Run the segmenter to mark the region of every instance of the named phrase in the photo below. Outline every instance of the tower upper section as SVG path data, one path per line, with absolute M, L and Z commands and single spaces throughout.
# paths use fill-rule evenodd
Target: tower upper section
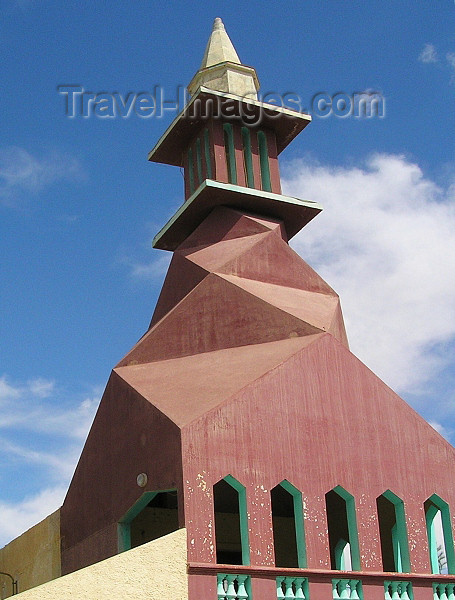
M 258 98 L 259 82 L 254 68 L 242 64 L 220 18 L 216 18 L 200 68 L 188 86 L 191 97 L 184 109 L 174 120 L 149 154 L 149 160 L 182 167 L 184 171 L 185 189 L 185 202 L 154 239 L 154 247 L 174 251 L 198 226 L 217 205 L 229 206 L 256 214 L 281 219 L 288 239 L 294 235 L 323 209 L 316 203 L 286 196 L 281 193 L 278 155 L 311 120 L 309 115 L 278 106 L 261 102 Z
M 208 42 L 200 68 L 188 86 L 188 91 L 193 95 L 202 86 L 221 92 L 231 93 L 243 97 L 257 100 L 257 92 L 259 88 L 259 82 L 254 68 L 242 64 L 234 47 L 226 31 L 222 21 L 219 17 L 215 19 L 212 32 Z

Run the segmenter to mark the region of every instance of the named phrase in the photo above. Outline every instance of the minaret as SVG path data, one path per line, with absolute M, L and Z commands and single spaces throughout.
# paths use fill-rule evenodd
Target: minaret
M 168 595 L 158 597 L 197 600 L 264 600 L 340 598 L 402 600 L 421 600 L 433 591 L 440 600 L 454 596 L 455 582 L 438 570 L 435 515 L 441 518 L 449 574 L 455 572 L 450 505 L 455 509 L 455 450 L 349 351 L 339 298 L 327 283 L 289 247 L 288 241 L 322 210 L 318 204 L 281 194 L 278 156 L 312 119 L 307 115 L 258 101 L 259 84 L 254 68 L 242 65 L 220 19 L 216 19 L 201 67 L 188 86 L 192 97 L 149 154 L 149 160 L 184 168 L 185 181 L 184 203 L 154 238 L 153 247 L 174 252 L 148 331 L 113 370 L 61 511 L 62 573 L 70 572 L 136 546 L 159 541 L 180 557 L 186 586 L 175 589 L 171 563 L 161 571 Z
M 258 80 L 254 68 L 242 65 L 220 19 L 216 18 L 201 66 L 188 87 L 192 97 L 183 111 L 173 122 L 149 154 L 149 160 L 183 167 L 185 183 L 185 203 L 154 239 L 154 247 L 174 251 L 216 206 L 230 206 L 283 221 L 285 235 L 289 240 L 322 209 L 317 203 L 288 197 L 281 194 L 278 155 L 311 120 L 311 116 L 257 101 Z

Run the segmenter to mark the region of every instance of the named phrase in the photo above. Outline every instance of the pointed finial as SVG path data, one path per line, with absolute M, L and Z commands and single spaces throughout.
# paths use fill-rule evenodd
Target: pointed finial
M 200 69 L 206 68 L 227 61 L 240 64 L 240 60 L 234 47 L 226 31 L 221 18 L 217 17 L 214 22 L 211 35 L 208 42 L 201 65 Z
M 200 69 L 188 86 L 189 91 L 192 95 L 201 85 L 217 91 L 232 93 L 238 95 L 257 99 L 257 92 L 259 84 L 255 70 L 242 64 L 220 17 L 216 17 L 214 21 L 212 30 L 203 58 Z

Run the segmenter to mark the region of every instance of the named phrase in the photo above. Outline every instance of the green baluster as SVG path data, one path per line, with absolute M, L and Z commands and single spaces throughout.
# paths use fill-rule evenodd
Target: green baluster
M 218 575 L 217 582 L 217 590 L 218 600 L 225 600 L 225 576 L 223 575 Z
M 400 593 L 401 591 L 401 587 L 400 582 L 395 581 L 391 581 L 393 582 L 390 582 L 391 594 L 391 600 L 401 600 L 399 590 L 400 587 Z
M 228 575 L 226 576 L 227 584 L 227 589 L 225 595 L 226 600 L 237 600 L 237 594 L 235 590 L 235 584 L 236 576 L 234 575 Z
M 294 600 L 295 597 L 292 585 L 294 581 L 294 578 L 290 577 L 286 577 L 285 580 L 286 587 L 285 596 L 285 600 Z
M 350 590 L 348 590 L 348 588 L 349 580 L 344 579 L 340 579 L 339 585 L 340 595 L 339 594 L 340 599 L 349 599 L 350 597 Z
M 285 579 L 284 577 L 277 577 L 276 581 L 277 585 L 277 600 L 284 600 L 285 596 L 284 597 L 283 589 L 282 585 Z
M 340 580 L 332 580 L 332 584 L 333 600 L 339 600 L 340 596 L 338 591 L 338 587 Z
M 237 578 L 238 588 L 237 595 L 237 599 L 240 600 L 247 600 L 248 598 L 248 594 L 245 585 L 245 580 L 246 582 L 248 576 L 244 575 L 238 575 Z
M 295 594 L 295 598 L 301 600 L 306 600 L 304 590 L 305 579 L 301 578 L 297 578 L 293 581 L 295 581 L 295 585 L 296 589 Z
M 401 600 L 410 600 L 409 593 L 408 595 L 408 590 L 410 586 L 410 583 L 408 582 L 402 582 L 401 585 L 401 591 L 402 589 L 401 596 Z
M 391 600 L 390 587 L 390 582 L 385 582 L 384 587 L 385 585 L 385 600 Z
M 360 584 L 359 580 L 350 580 L 349 583 L 351 590 L 350 599 L 353 600 L 361 600 L 359 595 L 357 587 L 358 588 Z
M 437 587 L 438 594 L 438 598 L 441 600 L 447 600 L 446 587 L 446 585 L 444 584 L 439 584 Z
M 446 589 L 447 587 L 447 596 L 448 600 L 455 600 L 455 584 L 447 584 Z

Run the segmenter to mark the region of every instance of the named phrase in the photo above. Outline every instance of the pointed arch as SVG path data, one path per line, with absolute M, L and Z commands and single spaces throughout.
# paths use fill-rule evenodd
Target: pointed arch
M 361 567 L 354 497 L 342 487 L 338 485 L 325 495 L 331 568 L 338 570 L 360 570 Z
M 276 567 L 306 568 L 306 554 L 302 497 L 301 492 L 287 480 L 284 480 L 271 490 L 271 502 L 275 560 Z
M 118 551 L 122 552 L 156 539 L 179 529 L 178 512 L 178 501 L 176 488 L 171 490 L 148 491 L 144 493 L 118 522 Z
M 376 499 L 379 529 L 380 535 L 383 570 L 391 572 L 410 572 L 410 564 L 406 520 L 403 501 L 395 494 L 387 489 L 383 494 Z
M 246 488 L 231 475 L 227 475 L 213 486 L 213 494 L 215 521 L 215 539 L 217 563 L 224 564 L 237 564 L 250 565 L 250 560 L 248 533 L 248 522 L 246 502 Z
M 449 505 L 437 495 L 434 494 L 425 501 L 424 505 L 427 533 L 430 558 L 431 572 L 436 574 L 443 573 L 455 573 L 455 561 L 453 539 L 450 514 Z

